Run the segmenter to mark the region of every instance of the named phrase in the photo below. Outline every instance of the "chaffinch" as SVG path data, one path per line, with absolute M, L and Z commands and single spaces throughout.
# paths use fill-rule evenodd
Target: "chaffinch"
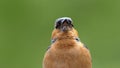
M 52 43 L 48 50 L 47 51 L 44 56 L 43 63 L 43 68 L 92 68 L 91 56 L 89 51 L 87 47 L 86 49 L 86 46 L 80 41 L 77 30 L 74 28 L 72 19 L 68 17 L 61 17 L 63 18 L 58 18 L 55 22 L 55 27 L 52 33 Z

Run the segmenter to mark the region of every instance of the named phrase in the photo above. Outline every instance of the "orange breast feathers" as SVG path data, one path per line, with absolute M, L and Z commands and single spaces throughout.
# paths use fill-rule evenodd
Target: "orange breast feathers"
M 67 32 L 61 32 L 60 30 L 56 29 L 53 30 L 52 34 L 52 38 L 55 42 L 55 43 L 57 46 L 58 48 L 60 44 L 60 47 L 66 47 L 66 46 L 70 47 L 74 45 L 73 44 L 77 42 L 76 40 L 78 39 L 79 41 L 78 36 L 78 32 L 73 28 L 72 27 L 71 31 Z M 62 45 L 63 46 L 61 46 L 61 45 Z
M 52 33 L 52 43 L 50 47 L 47 51 L 44 56 L 43 63 L 43 68 L 92 68 L 91 56 L 89 51 L 80 40 L 78 36 L 78 34 L 77 30 L 74 29 L 73 24 L 71 18 L 67 17 L 62 17 L 64 18 L 58 18 L 55 23 L 55 28 Z

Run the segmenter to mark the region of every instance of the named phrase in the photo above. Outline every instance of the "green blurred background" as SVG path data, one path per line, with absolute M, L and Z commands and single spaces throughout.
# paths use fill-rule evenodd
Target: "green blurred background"
M 79 31 L 79 34 L 82 42 L 86 44 L 89 48 L 91 52 L 92 56 L 93 68 L 120 68 L 120 1 L 118 0 L 0 0 L 0 68 L 42 68 L 42 60 L 45 52 L 47 48 L 50 44 L 51 33 L 54 27 L 54 22 L 56 18 L 66 16 L 70 17 L 73 19 L 75 28 Z

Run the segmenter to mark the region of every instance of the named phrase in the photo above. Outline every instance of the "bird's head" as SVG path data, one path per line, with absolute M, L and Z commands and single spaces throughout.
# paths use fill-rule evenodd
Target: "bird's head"
M 73 22 L 71 18 L 67 17 L 64 17 L 56 19 L 55 24 L 55 28 L 52 33 L 52 39 L 55 38 L 68 37 L 66 36 L 73 37 L 78 37 L 78 32 L 77 31 L 73 26 Z
M 73 27 L 73 23 L 71 18 L 67 17 L 61 17 L 63 18 L 58 18 L 55 22 L 55 29 L 57 29 L 64 32 L 70 31 Z

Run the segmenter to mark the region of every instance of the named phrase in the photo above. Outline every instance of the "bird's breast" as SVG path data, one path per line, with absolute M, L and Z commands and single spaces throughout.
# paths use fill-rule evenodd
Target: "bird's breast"
M 57 49 L 70 49 L 75 47 L 77 45 L 74 45 L 78 42 L 74 39 L 65 39 L 63 40 L 60 39 L 56 40 L 57 41 L 53 44 L 56 48 Z
M 87 65 L 84 64 L 88 64 L 89 65 L 91 61 L 90 58 L 89 51 L 85 48 L 84 48 L 82 43 L 74 43 L 75 45 L 74 44 L 71 48 L 67 47 L 69 48 L 60 48 L 53 46 L 56 44 L 53 44 L 53 45 L 48 52 L 49 61 L 51 61 L 50 65 L 51 64 L 53 64 L 54 68 L 90 68 L 85 66 Z

